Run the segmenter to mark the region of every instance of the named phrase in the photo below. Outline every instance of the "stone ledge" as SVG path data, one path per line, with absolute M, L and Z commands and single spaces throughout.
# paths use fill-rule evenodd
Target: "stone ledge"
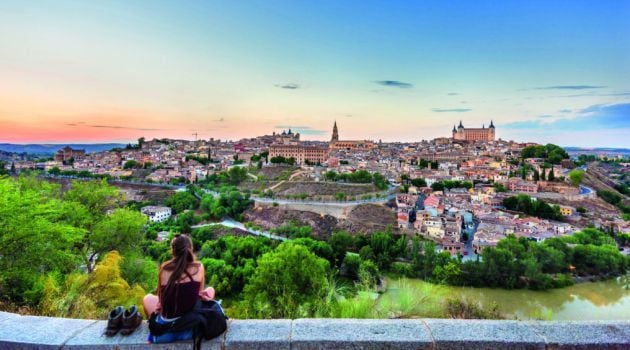
M 424 349 L 630 349 L 630 321 L 578 321 L 566 322 L 478 320 L 424 319 L 384 320 L 360 319 L 298 319 L 294 320 L 231 320 L 227 331 L 217 338 L 203 343 L 202 349 Z M 148 328 L 146 322 L 130 336 L 117 335 L 113 337 L 103 336 L 106 321 L 68 319 L 33 316 L 22 316 L 0 311 L 0 349 L 16 349 L 20 350 L 41 349 L 165 350 L 188 349 L 192 342 L 182 342 L 163 344 L 147 344 Z

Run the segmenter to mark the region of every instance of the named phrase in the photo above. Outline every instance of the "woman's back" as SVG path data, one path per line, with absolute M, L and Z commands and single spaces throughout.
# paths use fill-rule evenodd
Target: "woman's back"
M 173 272 L 169 267 L 168 263 L 161 269 L 160 278 L 160 303 L 162 307 L 162 315 L 167 318 L 173 318 L 178 317 L 193 309 L 199 297 L 199 293 L 202 287 L 204 278 L 203 267 L 198 261 L 189 264 L 184 272 L 176 281 L 171 289 L 166 291 L 166 284 Z

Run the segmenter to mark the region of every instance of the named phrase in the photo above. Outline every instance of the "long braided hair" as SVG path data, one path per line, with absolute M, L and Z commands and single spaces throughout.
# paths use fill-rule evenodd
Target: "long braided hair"
M 159 288 L 159 296 L 160 302 L 167 300 L 177 300 L 177 293 L 176 282 L 182 278 L 190 264 L 196 260 L 193 250 L 192 240 L 188 235 L 178 234 L 173 239 L 171 242 L 171 247 L 173 258 L 162 265 L 162 269 L 166 270 L 172 272 L 166 284 L 163 288 Z M 160 278 L 162 275 L 162 270 L 160 272 Z M 177 305 L 175 305 L 175 310 L 177 310 Z

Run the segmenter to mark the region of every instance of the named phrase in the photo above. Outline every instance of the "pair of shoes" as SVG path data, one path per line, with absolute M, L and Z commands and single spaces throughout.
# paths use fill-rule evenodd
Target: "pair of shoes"
M 118 306 L 109 313 L 107 326 L 105 333 L 108 336 L 114 336 L 119 330 L 122 335 L 130 335 L 142 322 L 142 317 L 138 311 L 137 307 L 134 305 L 125 311 L 122 306 Z

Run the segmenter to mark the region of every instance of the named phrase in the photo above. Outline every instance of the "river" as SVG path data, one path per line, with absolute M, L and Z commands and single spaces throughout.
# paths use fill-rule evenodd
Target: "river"
M 612 280 L 597 282 L 580 283 L 569 287 L 544 291 L 518 290 L 441 286 L 433 285 L 421 280 L 408 279 L 403 282 L 402 288 L 411 288 L 418 291 L 428 291 L 441 295 L 441 298 L 462 296 L 470 300 L 478 300 L 484 307 L 496 301 L 500 312 L 508 318 L 515 318 L 523 320 L 532 319 L 577 320 L 630 320 L 630 274 Z M 382 302 L 388 302 L 397 297 L 401 290 L 400 280 L 388 280 L 388 290 L 380 298 Z

